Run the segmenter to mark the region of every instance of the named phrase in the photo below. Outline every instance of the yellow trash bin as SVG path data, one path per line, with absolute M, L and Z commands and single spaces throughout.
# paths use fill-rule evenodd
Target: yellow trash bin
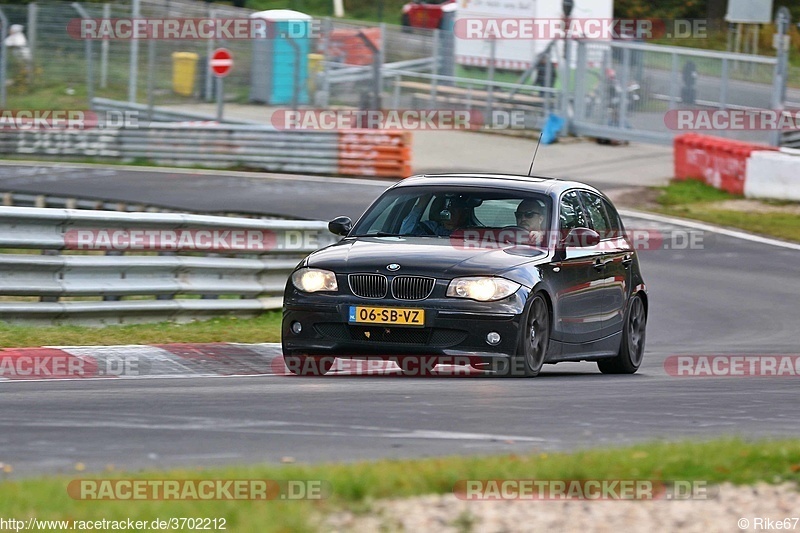
M 323 68 L 322 62 L 325 56 L 321 54 L 312 53 L 308 55 L 308 85 L 309 91 L 313 94 L 316 90 L 317 75 L 322 72 Z
M 172 72 L 173 76 L 173 91 L 177 94 L 185 96 L 193 96 L 196 73 L 196 68 L 199 57 L 197 53 L 183 52 L 176 52 L 172 54 L 173 66 Z

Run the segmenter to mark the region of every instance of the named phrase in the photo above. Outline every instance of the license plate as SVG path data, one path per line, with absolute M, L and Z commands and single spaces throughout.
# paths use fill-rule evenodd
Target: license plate
M 358 306 L 351 306 L 349 309 L 349 323 L 356 323 L 379 324 L 401 325 L 417 327 L 424 327 L 424 319 L 425 311 L 421 309 L 368 307 Z

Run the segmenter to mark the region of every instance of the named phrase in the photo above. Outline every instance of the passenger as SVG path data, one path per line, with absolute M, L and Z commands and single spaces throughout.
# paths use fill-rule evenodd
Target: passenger
M 455 230 L 465 227 L 471 218 L 471 210 L 458 198 L 437 197 L 431 205 L 428 220 L 421 220 L 422 215 L 433 195 L 429 194 L 419 198 L 415 205 L 403 221 L 401 225 L 400 233 L 404 235 L 425 235 L 450 236 Z

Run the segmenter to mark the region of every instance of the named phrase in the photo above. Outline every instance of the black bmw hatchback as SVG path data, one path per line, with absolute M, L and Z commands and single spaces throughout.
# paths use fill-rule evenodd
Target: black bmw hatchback
M 387 189 L 353 225 L 347 216 L 330 221 L 329 230 L 343 237 L 339 242 L 311 254 L 298 265 L 285 286 L 282 343 L 286 368 L 298 375 L 318 375 L 329 371 L 336 358 L 379 358 L 394 361 L 408 374 L 429 363 L 467 364 L 493 375 L 536 377 L 545 364 L 567 361 L 596 361 L 601 373 L 636 373 L 644 353 L 648 300 L 638 259 L 617 212 L 607 197 L 592 187 L 576 182 L 526 176 L 475 174 L 413 176 Z

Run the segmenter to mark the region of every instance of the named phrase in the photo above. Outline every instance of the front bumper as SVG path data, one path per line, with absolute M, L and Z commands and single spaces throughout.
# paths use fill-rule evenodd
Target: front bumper
M 523 287 L 513 295 L 499 302 L 480 302 L 450 298 L 435 298 L 414 302 L 391 300 L 369 300 L 347 295 L 333 295 L 307 294 L 289 290 L 285 298 L 282 328 L 282 343 L 285 355 L 305 354 L 334 355 L 341 357 L 383 357 L 394 360 L 399 355 L 477 355 L 489 361 L 495 358 L 506 358 L 515 353 L 519 338 L 520 322 L 529 290 Z M 413 327 L 390 325 L 357 325 L 349 323 L 349 310 L 352 305 L 425 310 L 425 327 Z M 486 337 L 489 332 L 499 333 L 501 341 L 495 345 L 487 344 Z M 301 323 L 302 331 L 296 335 L 290 328 L 295 321 Z

